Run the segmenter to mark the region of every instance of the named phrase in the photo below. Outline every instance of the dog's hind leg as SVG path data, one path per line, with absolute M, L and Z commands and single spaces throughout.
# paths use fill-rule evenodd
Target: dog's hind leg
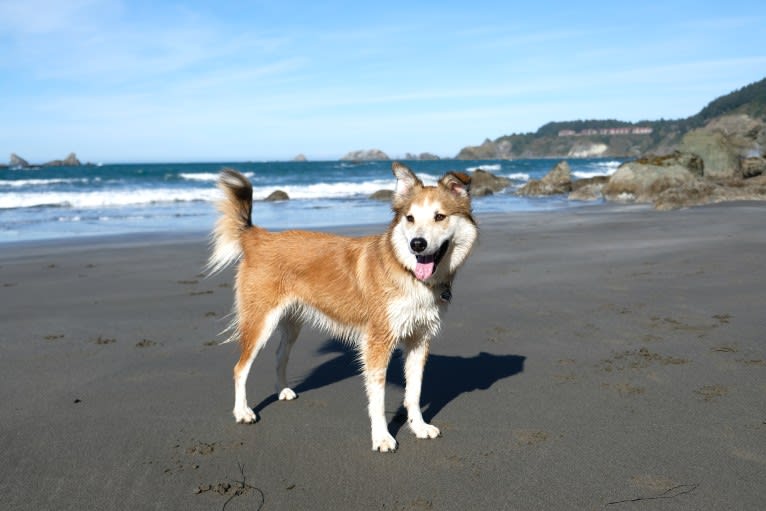
M 240 331 L 241 355 L 234 369 L 235 402 L 233 413 L 238 423 L 256 423 L 257 417 L 253 409 L 248 406 L 246 394 L 246 381 L 253 362 L 258 353 L 264 346 L 279 322 L 282 310 L 274 309 L 254 322 L 240 323 L 239 327 Z
M 429 344 L 427 338 L 417 341 L 409 341 L 405 343 L 405 351 L 404 370 L 406 383 L 405 390 L 404 405 L 407 411 L 409 427 L 418 438 L 435 438 L 441 435 L 439 429 L 425 422 L 420 409 L 420 400 L 423 372 L 428 354 Z
M 281 320 L 278 327 L 281 335 L 280 342 L 277 352 L 277 368 L 276 366 L 277 377 L 276 390 L 278 393 L 279 400 L 292 400 L 298 396 L 288 385 L 286 375 L 286 368 L 289 360 L 290 352 L 300 332 L 302 325 L 296 318 L 286 317 Z

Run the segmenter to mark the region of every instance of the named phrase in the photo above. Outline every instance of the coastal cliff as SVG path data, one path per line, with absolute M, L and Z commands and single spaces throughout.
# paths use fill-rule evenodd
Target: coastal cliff
M 678 149 L 688 133 L 704 127 L 715 120 L 726 117 L 729 124 L 733 124 L 733 131 L 745 131 L 736 123 L 749 121 L 740 116 L 746 116 L 752 120 L 766 120 L 766 78 L 712 101 L 698 113 L 686 119 L 628 122 L 613 119 L 603 120 L 583 120 L 560 122 L 551 122 L 539 128 L 536 132 L 505 135 L 492 140 L 488 138 L 478 145 L 463 147 L 455 158 L 465 160 L 535 158 L 546 157 L 569 158 L 610 157 L 630 157 L 635 158 L 648 154 L 669 154 Z

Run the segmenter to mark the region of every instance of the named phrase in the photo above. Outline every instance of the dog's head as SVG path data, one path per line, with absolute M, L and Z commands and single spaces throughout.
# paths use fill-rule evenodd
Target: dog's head
M 391 225 L 391 236 L 397 259 L 421 281 L 447 282 L 467 257 L 478 234 L 476 223 L 472 216 L 469 191 L 470 177 L 461 173 L 449 172 L 442 177 L 436 186 L 427 186 L 406 166 L 395 161 L 391 167 L 397 180 L 392 202 L 395 215 Z

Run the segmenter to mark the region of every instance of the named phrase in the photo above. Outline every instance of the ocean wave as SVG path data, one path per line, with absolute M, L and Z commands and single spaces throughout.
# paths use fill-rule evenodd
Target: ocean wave
M 254 187 L 253 193 L 254 199 L 264 199 L 277 188 L 286 192 L 291 199 L 320 199 L 325 198 L 334 199 L 353 198 L 363 196 L 367 196 L 381 189 L 393 189 L 394 184 L 392 180 L 388 179 L 375 180 L 356 182 L 319 183 L 304 185 L 291 185 L 262 187 Z
M 502 164 L 482 164 L 480 165 L 466 168 L 466 171 L 473 172 L 477 170 L 481 170 L 489 172 L 497 172 L 502 170 Z
M 7 180 L 0 180 L 0 187 L 13 188 L 19 188 L 31 186 L 45 186 L 63 184 L 75 184 L 79 183 L 82 184 L 91 182 L 89 178 L 52 178 L 50 179 L 29 179 Z
M 63 192 L 59 191 L 39 192 L 24 192 L 0 195 L 0 209 L 10 209 L 52 207 L 91 208 L 98 208 L 179 202 L 204 201 L 210 201 L 216 199 L 220 193 L 214 189 L 192 189 L 184 190 L 156 188 L 152 189 L 122 190 L 107 190 L 83 192 Z
M 180 173 L 179 176 L 183 180 L 199 182 L 216 182 L 221 174 L 217 172 L 213 173 L 209 172 L 200 172 L 196 173 Z M 242 174 L 249 178 L 253 178 L 255 173 L 251 172 L 245 172 Z
M 129 189 L 107 189 L 88 191 L 28 191 L 0 194 L 0 209 L 11 209 L 53 207 L 84 209 L 143 205 L 179 202 L 214 201 L 221 197 L 220 191 L 211 185 L 207 187 L 179 188 L 164 187 Z M 253 190 L 254 200 L 262 200 L 278 188 L 285 191 L 291 199 L 348 199 L 365 197 L 381 189 L 393 189 L 393 182 L 389 179 L 381 179 L 358 182 L 317 183 L 302 185 L 255 186 Z

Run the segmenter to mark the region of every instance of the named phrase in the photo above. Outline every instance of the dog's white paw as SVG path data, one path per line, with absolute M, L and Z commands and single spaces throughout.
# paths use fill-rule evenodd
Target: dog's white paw
M 249 407 L 242 408 L 235 408 L 233 412 L 237 423 L 245 423 L 243 424 L 255 423 L 257 419 L 255 412 Z
M 439 437 L 441 435 L 440 430 L 436 427 L 432 425 L 422 422 L 418 423 L 410 423 L 409 426 L 412 431 L 413 431 L 417 438 L 422 439 L 431 439 Z
M 297 394 L 291 389 L 287 387 L 285 387 L 280 391 L 279 396 L 279 400 L 288 401 L 293 400 L 297 398 Z
M 387 432 L 384 434 L 379 435 L 373 439 L 372 448 L 373 451 L 386 452 L 394 452 L 397 448 L 397 443 L 395 439 Z

